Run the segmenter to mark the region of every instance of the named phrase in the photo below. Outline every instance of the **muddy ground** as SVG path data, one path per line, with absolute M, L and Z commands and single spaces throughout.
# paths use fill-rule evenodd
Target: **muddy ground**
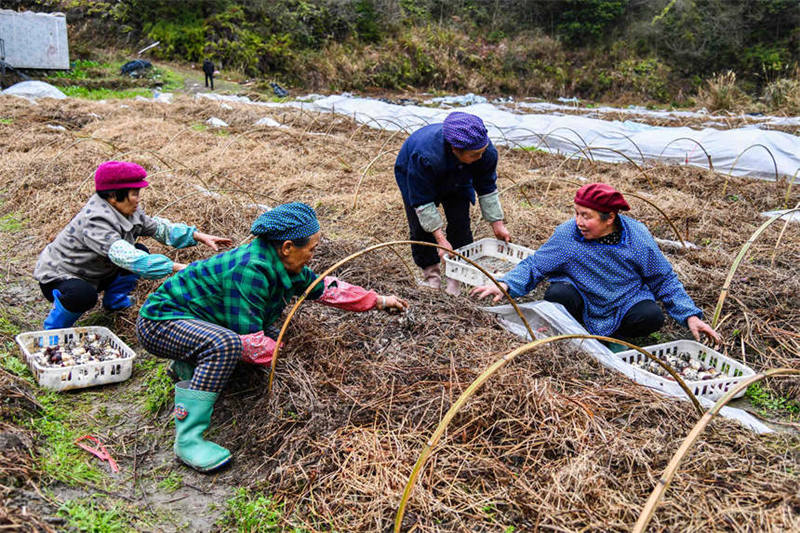
M 349 314 L 305 302 L 290 326 L 271 395 L 263 372 L 242 366 L 215 410 L 210 437 L 233 451 L 234 465 L 215 475 L 200 475 L 175 462 L 172 450 L 171 398 L 163 364 L 139 348 L 133 330 L 136 308 L 108 317 L 97 309 L 79 323 L 109 326 L 139 353 L 132 378 L 124 383 L 46 396 L 10 358 L 16 356 L 13 333 L 38 329 L 49 307 L 30 275 L 37 254 L 92 194 L 92 171 L 105 159 L 127 159 L 143 164 L 152 175 L 143 200 L 145 211 L 244 242 L 261 206 L 300 200 L 317 208 L 325 237 L 312 266 L 317 272 L 370 245 L 408 237 L 402 206 L 390 169 L 402 137 L 361 127 L 346 118 L 290 110 L 208 102 L 180 95 L 173 104 L 142 102 L 27 101 L 0 96 L 0 171 L 5 178 L 0 193 L 0 315 L 4 343 L 3 390 L 19 404 L 4 403 L 3 432 L 21 436 L 6 448 L 18 454 L 17 471 L 3 463 L 3 523 L 59 529 L 74 528 L 85 509 L 117 513 L 120 526 L 141 531 L 247 530 L 246 515 L 226 519 L 240 488 L 273 499 L 280 507 L 277 529 L 309 531 L 384 531 L 391 527 L 404 486 L 419 453 L 446 410 L 484 368 L 523 342 L 507 333 L 465 293 L 458 297 L 417 287 L 406 246 L 361 256 L 336 272 L 342 278 L 411 300 L 411 315 Z M 413 491 L 403 528 L 429 531 L 629 530 L 666 464 L 698 418 L 688 403 L 665 398 L 605 369 L 566 346 L 549 345 L 514 361 L 489 380 L 457 415 Z M 700 246 L 696 251 L 665 251 L 690 294 L 710 318 L 737 252 L 765 220 L 758 213 L 800 203 L 800 193 L 783 182 L 749 181 L 684 167 L 651 167 L 643 174 L 626 166 L 568 162 L 554 155 L 500 148 L 499 185 L 514 241 L 535 248 L 570 215 L 573 190 L 585 180 L 605 181 L 651 202 L 632 199 L 633 212 L 658 238 L 678 239 L 664 212 L 684 238 Z M 771 380 L 766 388 L 776 408 L 756 411 L 784 431 L 759 437 L 725 419 L 714 420 L 686 461 L 654 517 L 654 530 L 790 530 L 800 527 L 797 472 L 799 445 L 793 411 L 782 408 L 797 400 L 797 380 Z M 757 239 L 733 278 L 719 329 L 726 339 L 725 352 L 757 369 L 799 367 L 800 243 L 796 225 L 773 224 Z M 120 473 L 70 445 L 73 438 L 88 433 L 99 436 L 120 465 Z M 209 256 L 203 247 L 173 252 L 150 240 L 150 249 L 184 262 Z M 665 340 L 689 335 L 671 320 L 662 335 Z M 491 230 L 473 212 L 476 238 L 489 236 Z M 286 128 L 254 127 L 254 122 L 268 115 Z M 142 282 L 136 293 L 140 303 L 159 282 Z M 218 130 L 203 124 L 213 115 L 231 125 Z

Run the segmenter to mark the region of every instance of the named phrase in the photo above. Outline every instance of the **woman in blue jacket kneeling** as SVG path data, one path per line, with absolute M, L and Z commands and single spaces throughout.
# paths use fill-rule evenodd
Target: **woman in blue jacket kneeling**
M 580 187 L 574 198 L 575 218 L 558 226 L 551 237 L 532 255 L 499 280 L 513 297 L 519 297 L 531 291 L 546 277 L 551 283 L 545 294 L 545 300 L 562 304 L 573 317 L 584 325 L 590 333 L 624 339 L 645 336 L 660 329 L 666 319 L 656 301 L 661 301 L 668 314 L 689 329 L 697 341 L 703 333 L 718 344 L 722 339 L 702 318 L 703 314 L 689 296 L 644 224 L 619 213 L 630 209 L 622 194 L 607 184 L 593 183 Z M 473 289 L 472 294 L 482 298 L 492 295 L 495 303 L 504 296 L 495 285 L 487 285 Z

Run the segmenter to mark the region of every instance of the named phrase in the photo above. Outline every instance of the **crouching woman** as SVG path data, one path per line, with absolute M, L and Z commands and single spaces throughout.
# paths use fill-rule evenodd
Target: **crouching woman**
M 43 322 L 46 330 L 71 327 L 80 316 L 95 305 L 100 292 L 104 293 L 102 304 L 106 310 L 117 311 L 134 305 L 129 295 L 135 288 L 139 278 L 154 279 L 162 278 L 185 267 L 160 254 L 151 254 L 143 244 L 135 241 L 144 235 L 175 248 L 184 248 L 201 242 L 216 251 L 219 245 L 230 245 L 232 240 L 199 232 L 196 227 L 172 222 L 163 218 L 147 216 L 139 206 L 141 190 L 148 186 L 147 173 L 143 167 L 131 162 L 108 161 L 100 164 L 95 173 L 95 192 L 81 210 L 39 255 L 34 272 L 43 294 L 54 305 Z
M 666 318 L 656 301 L 661 301 L 670 316 L 689 329 L 698 342 L 703 334 L 717 344 L 721 342 L 720 335 L 702 320 L 703 313 L 691 299 L 645 225 L 618 212 L 629 210 L 629 205 L 620 192 L 604 183 L 592 183 L 579 188 L 574 199 L 575 217 L 557 227 L 553 235 L 533 254 L 499 280 L 513 298 L 530 293 L 543 279 L 549 279 L 550 284 L 543 299 L 560 304 L 592 334 L 628 340 L 649 335 L 662 327 Z M 495 285 L 474 288 L 472 294 L 482 298 L 491 295 L 496 303 L 503 295 Z M 614 343 L 614 350 L 625 348 Z
M 137 323 L 137 334 L 142 345 L 152 354 L 180 362 L 176 367 L 184 380 L 177 383 L 175 389 L 175 420 L 176 434 L 174 450 L 179 459 L 196 470 L 207 472 L 226 464 L 232 456 L 228 450 L 203 438 L 203 433 L 209 426 L 214 405 L 239 361 L 265 365 L 271 362 L 278 332 L 274 326 L 291 298 L 304 292 L 318 277 L 307 267 L 320 240 L 320 226 L 314 210 L 307 205 L 297 202 L 278 206 L 260 216 L 250 230 L 257 238 L 246 244 L 204 260 L 192 263 L 161 285 L 142 306 Z M 337 307 L 354 311 L 405 309 L 408 303 L 395 296 L 386 296 L 328 277 L 310 293 L 309 298 Z

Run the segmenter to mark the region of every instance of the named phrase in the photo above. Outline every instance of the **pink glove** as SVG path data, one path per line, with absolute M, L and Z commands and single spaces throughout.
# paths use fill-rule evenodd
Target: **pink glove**
M 377 293 L 371 290 L 367 290 L 359 286 L 353 285 L 331 276 L 324 277 L 325 290 L 319 300 L 323 304 L 345 310 L 350 311 L 362 312 L 370 310 L 374 308 L 377 302 Z
M 243 345 L 242 360 L 248 363 L 260 365 L 270 365 L 276 345 L 276 341 L 264 334 L 262 330 L 258 332 L 240 336 Z

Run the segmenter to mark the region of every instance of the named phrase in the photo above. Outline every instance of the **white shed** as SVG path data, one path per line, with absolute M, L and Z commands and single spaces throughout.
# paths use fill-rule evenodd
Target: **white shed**
M 61 13 L 51 13 L 17 12 L 9 10 L 0 10 L 0 58 L 8 64 L 17 69 L 69 69 L 69 56 L 66 17 Z

